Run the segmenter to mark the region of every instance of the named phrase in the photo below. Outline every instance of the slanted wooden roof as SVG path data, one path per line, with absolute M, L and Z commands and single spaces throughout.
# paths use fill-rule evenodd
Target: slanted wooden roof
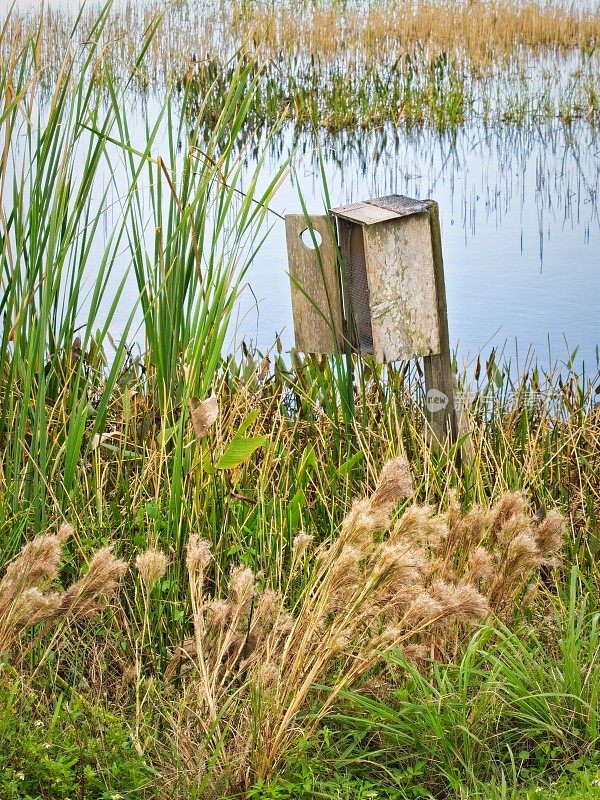
M 389 195 L 383 197 L 360 202 L 332 209 L 331 213 L 349 221 L 364 225 L 370 225 L 388 221 L 416 214 L 428 213 L 432 205 L 432 200 L 419 200 L 400 195 Z

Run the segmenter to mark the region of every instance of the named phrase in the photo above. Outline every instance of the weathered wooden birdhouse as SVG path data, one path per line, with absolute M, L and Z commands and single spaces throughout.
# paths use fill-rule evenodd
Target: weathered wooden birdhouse
M 423 357 L 428 395 L 433 391 L 447 398 L 444 410 L 453 427 L 452 381 L 440 231 L 437 204 L 431 200 L 418 200 L 398 195 L 393 195 L 332 209 L 329 216 L 286 215 L 286 228 L 296 344 L 299 350 L 309 353 L 327 353 L 348 348 L 365 355 L 371 355 L 379 363 Z

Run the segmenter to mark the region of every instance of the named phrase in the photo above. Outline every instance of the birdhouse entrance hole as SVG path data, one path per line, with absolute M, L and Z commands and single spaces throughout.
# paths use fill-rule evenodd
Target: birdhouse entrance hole
M 300 234 L 301 241 L 307 249 L 313 250 L 320 248 L 323 241 L 323 238 L 318 230 L 314 229 L 312 231 L 308 228 L 305 228 Z

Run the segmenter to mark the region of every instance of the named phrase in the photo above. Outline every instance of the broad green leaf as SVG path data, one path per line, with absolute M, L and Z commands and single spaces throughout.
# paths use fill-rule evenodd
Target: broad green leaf
M 254 437 L 242 437 L 236 436 L 232 439 L 219 460 L 216 465 L 216 469 L 231 469 L 237 466 L 249 458 L 255 450 L 265 445 L 269 439 L 269 435 Z
M 307 500 L 305 494 L 300 488 L 294 495 L 287 506 L 288 522 L 290 529 L 294 530 L 299 525 L 301 509 L 305 504 Z
M 259 409 L 254 409 L 246 418 L 241 424 L 236 434 L 236 438 L 242 436 L 249 428 L 255 421 L 259 415 Z

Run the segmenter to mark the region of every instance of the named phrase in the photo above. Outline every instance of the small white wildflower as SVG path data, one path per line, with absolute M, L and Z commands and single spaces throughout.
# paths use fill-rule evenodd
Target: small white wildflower
M 20 772 L 18 772 L 16 777 L 20 780 L 23 781 L 25 780 L 25 776 L 24 773 Z
M 36 721 L 35 719 L 34 726 L 37 727 L 42 727 L 44 724 L 42 720 L 37 719 Z

